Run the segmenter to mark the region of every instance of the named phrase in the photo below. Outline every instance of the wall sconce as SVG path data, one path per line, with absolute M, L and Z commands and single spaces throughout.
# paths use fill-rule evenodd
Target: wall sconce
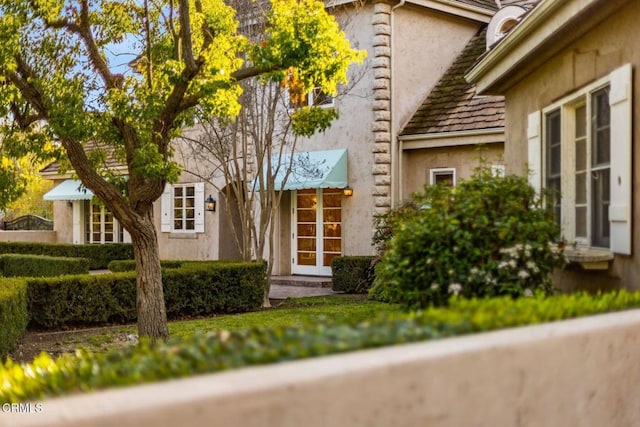
M 205 207 L 207 211 L 214 212 L 216 211 L 216 200 L 211 197 L 213 196 L 209 195 L 205 200 Z
M 353 189 L 348 186 L 343 189 L 343 195 L 347 197 L 351 197 L 353 194 Z

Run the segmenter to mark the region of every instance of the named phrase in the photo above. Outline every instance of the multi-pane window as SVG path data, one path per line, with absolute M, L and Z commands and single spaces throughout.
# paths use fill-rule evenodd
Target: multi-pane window
M 314 88 L 312 91 L 296 100 L 290 97 L 289 106 L 290 109 L 301 108 L 307 106 L 313 106 L 325 108 L 329 108 L 334 107 L 334 97 L 326 93 L 320 88 Z
M 173 186 L 173 231 L 195 231 L 195 186 L 192 185 Z
M 87 200 L 84 207 L 85 213 L 85 241 L 89 243 L 101 244 L 108 243 L 124 242 L 124 231 L 122 227 L 109 210 L 104 206 L 95 202 Z
M 609 105 L 609 94 L 610 90 L 608 86 L 586 93 L 582 96 L 545 113 L 544 150 L 544 183 L 546 188 L 552 190 L 551 205 L 555 218 L 563 228 L 564 237 L 589 246 L 602 247 L 609 247 L 610 232 L 609 215 L 611 176 L 610 170 L 611 148 L 611 113 Z

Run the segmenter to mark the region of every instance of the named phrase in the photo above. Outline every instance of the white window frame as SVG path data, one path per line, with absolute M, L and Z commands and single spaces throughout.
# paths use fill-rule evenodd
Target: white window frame
M 320 87 L 316 87 L 309 92 L 305 96 L 306 100 L 300 103 L 304 106 L 310 107 L 315 106 L 321 108 L 335 108 L 335 97 L 328 95 L 324 95 L 331 100 L 326 103 L 315 105 L 316 98 L 316 93 L 322 92 Z M 291 101 L 290 96 L 287 103 L 289 110 L 293 110 L 297 107 Z
M 632 178 L 631 157 L 632 131 L 632 100 L 631 95 L 632 77 L 632 66 L 628 64 L 615 70 L 608 75 L 577 90 L 539 111 L 529 115 L 527 132 L 530 176 L 530 182 L 537 190 L 543 186 L 546 168 L 545 141 L 546 133 L 546 116 L 556 110 L 560 110 L 562 150 L 561 159 L 562 182 L 561 223 L 563 238 L 570 243 L 576 243 L 579 247 L 590 248 L 591 234 L 591 202 L 589 198 L 588 207 L 587 239 L 575 239 L 575 200 L 576 196 L 575 183 L 575 170 L 576 170 L 574 137 L 575 127 L 575 110 L 586 103 L 587 107 L 587 150 L 591 150 L 591 94 L 609 86 L 610 123 L 611 133 L 610 178 L 609 235 L 610 243 L 608 249 L 615 253 L 631 255 L 631 182 Z M 591 184 L 588 178 L 587 195 L 591 199 Z M 590 152 L 586 159 L 591 160 Z
M 429 179 L 430 185 L 435 185 L 436 181 L 436 176 L 441 175 L 452 175 L 452 186 L 455 187 L 457 182 L 456 179 L 456 168 L 433 168 L 429 170 L 430 181 Z
M 205 194 L 203 182 L 190 183 L 167 184 L 161 198 L 161 232 L 165 233 L 186 234 L 204 233 L 204 204 Z M 175 208 L 174 188 L 181 188 L 185 189 L 189 187 L 194 187 L 194 229 L 179 229 L 175 228 L 174 216 Z

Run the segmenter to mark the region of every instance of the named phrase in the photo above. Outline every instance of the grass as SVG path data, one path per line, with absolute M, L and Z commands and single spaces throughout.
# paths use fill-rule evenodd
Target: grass
M 365 295 L 337 295 L 335 296 L 292 298 L 285 300 L 275 308 L 246 313 L 170 322 L 169 329 L 172 337 L 187 338 L 198 332 L 210 332 L 224 330 L 232 331 L 253 329 L 257 327 L 274 327 L 312 324 L 326 318 L 345 324 L 353 324 L 376 317 L 381 312 L 396 311 L 396 306 L 384 303 L 367 300 Z M 64 333 L 64 338 L 57 339 L 49 344 L 45 341 L 40 341 L 41 346 L 35 354 L 41 350 L 54 355 L 66 352 L 72 352 L 79 348 L 93 352 L 105 352 L 120 347 L 132 345 L 131 335 L 138 333 L 134 324 L 129 326 L 107 327 Z

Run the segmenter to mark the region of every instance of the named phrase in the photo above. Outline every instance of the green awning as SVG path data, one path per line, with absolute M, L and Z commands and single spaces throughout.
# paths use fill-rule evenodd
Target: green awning
M 347 149 L 335 149 L 337 150 L 314 151 L 294 153 L 292 159 L 290 155 L 284 156 L 280 163 L 275 155 L 272 160 L 272 170 L 274 174 L 276 190 L 293 190 L 323 188 L 344 188 L 348 186 Z M 287 169 L 291 161 L 291 172 L 283 184 Z M 257 178 L 254 182 L 254 188 L 259 189 L 260 185 Z
M 45 194 L 42 198 L 46 201 L 64 201 L 85 200 L 89 200 L 93 198 L 93 193 L 88 189 L 82 185 L 81 181 L 77 180 L 69 179 L 64 181 Z

